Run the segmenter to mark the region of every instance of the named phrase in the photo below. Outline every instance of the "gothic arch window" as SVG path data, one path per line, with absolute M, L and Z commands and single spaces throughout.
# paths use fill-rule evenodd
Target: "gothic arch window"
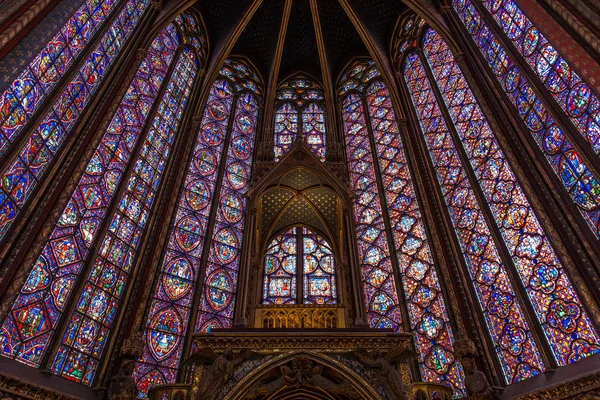
M 530 134 L 596 237 L 600 239 L 600 182 L 587 165 L 580 153 L 582 148 L 588 145 L 593 152 L 600 155 L 600 99 L 578 75 L 569 64 L 545 38 L 512 0 L 483 1 L 481 7 L 468 0 L 453 0 L 453 6 L 510 101 L 516 109 Z M 551 105 L 540 96 L 539 92 L 544 92 L 557 103 L 564 116 L 571 122 L 573 128 L 559 123 Z M 513 54 L 503 46 L 499 36 L 493 32 L 499 28 L 517 51 Z M 529 71 L 538 78 L 542 85 L 536 85 L 529 77 Z M 587 143 L 577 144 L 577 135 L 581 135 Z M 521 70 L 520 63 L 531 71 Z M 486 22 L 491 13 L 490 23 Z
M 267 249 L 264 262 L 264 271 L 262 304 L 337 304 L 337 295 L 335 273 L 335 260 L 331 246 L 323 236 L 305 227 L 294 227 L 276 236 L 270 243 Z
M 154 39 L 93 155 L 34 265 L 0 331 L 3 355 L 37 367 L 47 352 L 58 342 L 58 349 L 52 353 L 51 371 L 68 379 L 91 385 L 105 347 L 111 338 L 110 334 L 138 254 L 175 139 L 178 133 L 201 61 L 192 47 L 181 48 L 184 19 L 180 16 Z M 98 254 L 92 251 L 99 244 Z M 87 278 L 81 279 L 87 269 Z
M 321 161 L 325 161 L 326 141 L 326 130 L 324 92 L 320 85 L 310 78 L 301 75 L 289 79 L 279 87 L 276 98 L 274 121 L 274 144 L 275 161 L 279 161 L 290 148 L 300 132 L 308 145 Z
M 4 155 L 9 145 L 20 146 L 15 157 L 4 171 L 0 171 L 0 239 L 5 235 L 25 205 L 29 196 L 34 190 L 72 130 L 120 52 L 135 29 L 150 1 L 130 0 L 126 2 L 108 0 L 98 1 L 85 1 L 85 3 L 53 38 L 0 97 L 0 156 Z M 49 105 L 45 101 L 52 96 L 62 78 L 71 75 L 71 78 L 53 105 Z M 101 30 L 110 21 L 110 27 L 99 38 L 96 45 L 85 58 L 83 50 L 86 44 L 94 41 L 97 32 Z M 46 105 L 45 113 L 37 126 L 29 126 L 42 109 Z M 79 64 L 76 60 L 81 60 L 79 71 L 71 71 L 72 67 Z M 30 134 L 29 139 L 25 141 L 24 134 Z
M 364 299 L 369 324 L 373 327 L 403 330 L 408 325 L 413 333 L 420 356 L 420 369 L 424 380 L 443 383 L 453 388 L 456 395 L 464 395 L 464 374 L 453 353 L 454 336 L 439 280 L 421 212 L 390 95 L 373 61 L 367 60 L 352 63 L 339 80 L 338 96 L 342 107 L 342 117 L 350 175 L 351 189 L 355 192 L 354 213 L 360 265 L 362 270 Z M 403 296 L 409 321 L 403 326 L 400 296 Z
M 433 166 L 482 311 L 503 369 L 506 382 L 511 383 L 539 374 L 546 368 L 539 351 L 540 340 L 546 340 L 559 365 L 564 365 L 600 351 L 600 339 L 555 251 L 513 171 L 449 47 L 433 29 L 424 26 L 421 33 L 401 35 L 397 43 L 403 62 L 400 68 Z M 534 337 L 528 320 L 541 325 L 544 337 Z M 511 281 L 510 276 L 516 276 L 521 282 Z M 533 310 L 534 315 L 526 317 L 527 310 Z M 524 289 L 520 297 L 517 293 L 519 286 Z
M 243 60 L 231 59 L 225 62 L 218 77 L 211 87 L 191 160 L 188 166 L 184 183 L 159 270 L 157 282 L 148 311 L 144 333 L 144 353 L 136 365 L 134 376 L 139 392 L 143 394 L 156 385 L 175 382 L 183 351 L 186 335 L 196 332 L 206 332 L 213 328 L 231 327 L 234 307 L 247 201 L 243 196 L 247 189 L 251 173 L 255 133 L 262 93 L 261 81 L 250 64 Z

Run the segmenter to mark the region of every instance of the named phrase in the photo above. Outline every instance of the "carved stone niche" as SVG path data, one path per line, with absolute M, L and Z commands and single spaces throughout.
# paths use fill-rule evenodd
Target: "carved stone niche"
M 195 334 L 194 341 L 196 352 L 184 363 L 191 373 L 191 385 L 171 385 L 154 388 L 150 393 L 150 399 L 173 400 L 178 392 L 183 400 L 256 400 L 302 398 L 313 398 L 337 400 L 348 400 L 359 399 L 408 400 L 413 390 L 407 361 L 417 355 L 410 348 L 412 335 L 387 331 L 360 331 L 334 330 L 326 332 L 283 330 L 246 329 L 242 331 L 218 330 L 205 334 Z

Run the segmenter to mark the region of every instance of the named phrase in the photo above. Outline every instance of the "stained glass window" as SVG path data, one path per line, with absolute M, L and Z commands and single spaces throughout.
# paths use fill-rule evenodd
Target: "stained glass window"
M 191 160 L 187 170 L 183 188 L 172 224 L 159 272 L 157 285 L 152 296 L 145 327 L 143 355 L 136 365 L 134 376 L 140 397 L 145 396 L 149 389 L 157 385 L 175 382 L 184 346 L 185 336 L 192 330 L 192 301 L 197 290 L 201 290 L 200 320 L 207 314 L 209 320 L 200 328 L 207 330 L 214 326 L 227 326 L 230 322 L 235 287 L 244 222 L 246 199 L 242 196 L 247 188 L 254 145 L 254 131 L 258 114 L 258 95 L 262 95 L 258 78 L 244 62 L 227 60 L 221 70 L 220 75 L 211 87 Z M 212 238 L 206 237 L 212 233 L 206 231 L 214 200 L 218 201 L 217 214 Z M 201 259 L 207 250 L 209 259 L 206 273 L 201 276 Z M 219 194 L 215 196 L 219 181 L 221 186 Z M 220 168 L 225 161 L 225 169 Z
M 539 321 L 542 326 L 559 365 L 564 365 L 600 351 L 600 340 L 590 319 L 581 306 L 581 301 L 552 247 L 535 213 L 517 180 L 451 52 L 447 45 L 434 30 L 428 28 L 423 39 L 424 53 L 470 162 L 495 219 Z
M 507 381 L 511 383 L 534 376 L 544 370 L 544 365 L 521 306 L 507 272 L 475 194 L 455 147 L 425 72 L 424 67 L 416 53 L 410 53 L 407 58 L 403 70 L 405 79 L 418 116 L 434 167 L 460 244 L 486 321 Z
M 277 93 L 274 134 L 274 142 L 275 161 L 279 161 L 291 147 L 300 132 L 303 139 L 321 161 L 325 161 L 326 139 L 326 133 L 324 103 L 324 93 L 322 88 L 312 80 L 301 76 L 297 76 L 280 85 Z
M 457 396 L 464 396 L 464 374 L 453 353 L 454 338 L 445 303 L 416 196 L 409 168 L 388 89 L 379 78 L 379 73 L 372 62 L 355 63 L 341 81 L 341 90 L 353 86 L 347 82 L 357 82 L 351 90 L 360 92 L 347 94 L 343 110 L 351 172 L 351 182 L 357 197 L 355 204 L 355 216 L 358 225 L 359 251 L 364 252 L 362 264 L 366 294 L 373 293 L 373 288 L 393 278 L 390 261 L 385 261 L 384 269 L 377 265 L 389 258 L 388 243 L 396 249 L 397 260 L 411 327 L 420 355 L 420 368 L 424 381 L 443 383 L 453 388 Z M 386 207 L 390 222 L 392 237 L 386 238 L 385 228 L 381 223 L 382 214 L 379 201 Z M 375 158 L 380 172 L 384 195 L 379 199 L 375 177 Z M 389 291 L 396 290 L 391 284 L 383 293 L 390 299 L 397 301 Z M 376 206 L 367 208 L 368 201 Z M 388 300 L 387 304 L 397 306 Z
M 596 153 L 600 155 L 600 99 L 579 76 L 571 67 L 565 58 L 560 55 L 544 36 L 532 23 L 516 4 L 513 0 L 486 0 L 482 2 L 489 11 L 530 67 L 542 81 L 551 94 L 579 131 L 588 141 Z
M 264 262 L 263 297 L 263 304 L 336 304 L 335 260 L 330 244 L 320 235 L 307 228 L 296 227 L 276 236 L 271 242 L 267 250 Z
M 85 261 L 97 237 L 101 225 L 130 161 L 146 120 L 177 49 L 180 40 L 175 27 L 171 24 L 154 40 L 117 110 L 70 198 L 49 239 L 36 261 L 11 310 L 1 326 L 0 341 L 3 355 L 38 367 L 71 296 L 71 291 L 78 280 Z M 107 278 L 106 284 L 110 285 L 110 274 L 104 277 L 97 277 L 99 286 L 102 279 Z M 97 345 L 89 341 L 87 349 L 91 351 Z M 99 325 L 94 325 L 95 334 L 101 334 Z M 112 278 L 117 279 L 120 275 L 115 268 Z M 95 303 L 98 307 L 108 307 L 108 299 L 105 304 Z M 130 228 L 136 230 L 132 223 Z
M 87 0 L 75 13 L 32 61 L 2 94 L 0 98 L 0 156 L 4 153 L 9 144 L 13 142 L 21 132 L 32 116 L 55 87 L 59 80 L 65 73 L 81 53 L 87 43 L 93 40 L 95 34 L 116 6 L 123 2 L 116 0 L 107 0 L 99 1 Z
M 101 242 L 101 246 L 77 304 L 76 310 L 71 317 L 65 334 L 52 366 L 52 371 L 68 379 L 87 384 L 91 384 L 117 314 L 118 308 L 136 257 L 145 229 L 171 150 L 172 145 L 180 124 L 198 68 L 196 57 L 191 49 L 185 49 L 181 54 L 158 107 L 157 113 L 151 125 L 124 191 L 118 201 L 118 207 Z
M 4 236 L 24 206 L 26 201 L 44 175 L 54 157 L 75 125 L 78 119 L 100 85 L 101 80 L 107 73 L 119 52 L 123 48 L 150 0 L 129 0 L 117 16 L 110 29 L 106 31 L 88 57 L 83 61 L 83 65 L 66 86 L 56 102 L 35 129 L 32 135 L 20 150 L 18 155 L 1 175 L 0 200 L 0 239 Z M 51 52 L 50 54 L 42 53 L 47 74 L 53 74 L 66 60 L 60 59 Z M 11 117 L 2 125 L 3 135 L 13 136 L 11 125 L 17 120 L 24 121 L 22 116 Z M 5 102 L 0 108 L 19 113 L 20 105 Z M 34 89 L 23 103 L 32 104 L 36 101 L 31 97 L 38 89 Z M 53 52 L 62 46 L 58 42 L 55 46 L 51 41 Z M 97 16 L 106 12 L 93 7 Z M 23 87 L 28 85 L 19 83 Z
M 470 0 L 453 0 L 453 6 L 504 90 L 548 162 L 566 189 L 596 237 L 600 238 L 600 184 L 571 143 L 560 126 L 532 88 L 531 84 L 484 21 Z M 568 114 L 598 152 L 597 126 L 598 110 L 598 100 L 580 80 L 565 61 L 545 40 L 520 11 L 513 5 L 508 7 L 511 11 L 504 12 L 495 7 L 491 8 L 508 18 L 506 24 L 520 29 L 515 31 L 515 39 L 519 41 L 529 63 L 535 58 L 534 70 L 539 74 L 561 104 L 568 109 Z M 520 33 L 526 25 L 528 29 L 523 38 L 519 39 Z M 517 26 L 512 17 L 516 15 L 520 22 Z M 507 3 L 503 1 L 495 1 L 499 6 Z

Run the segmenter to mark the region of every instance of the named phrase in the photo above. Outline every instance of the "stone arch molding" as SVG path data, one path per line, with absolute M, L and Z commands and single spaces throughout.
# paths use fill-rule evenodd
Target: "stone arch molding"
M 331 399 L 363 399 L 367 400 L 388 399 L 387 395 L 382 388 L 373 386 L 370 382 L 377 382 L 372 373 L 350 357 L 346 357 L 342 354 L 304 351 L 297 351 L 289 353 L 268 356 L 259 360 L 249 360 L 240 365 L 234 375 L 233 383 L 224 388 L 222 400 L 242 400 L 275 399 L 284 398 L 283 392 L 294 389 L 314 393 L 319 393 L 323 396 L 329 395 Z M 290 368 L 288 369 L 290 383 L 280 388 L 274 389 L 279 385 L 272 385 L 272 392 L 266 393 L 258 393 L 264 386 L 264 382 L 274 370 L 281 371 L 286 367 Z M 342 378 L 341 382 L 335 382 L 329 378 L 333 374 Z M 336 392 L 346 387 L 347 393 Z M 320 367 L 321 372 L 312 370 Z M 314 382 L 321 382 L 321 387 Z M 328 370 L 327 375 L 322 371 Z M 315 377 L 318 373 L 319 377 Z

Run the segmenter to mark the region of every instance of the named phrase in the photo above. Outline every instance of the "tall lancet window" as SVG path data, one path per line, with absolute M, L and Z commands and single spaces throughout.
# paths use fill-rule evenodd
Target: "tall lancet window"
M 305 227 L 295 227 L 278 235 L 272 240 L 267 249 L 264 261 L 264 271 L 262 304 L 336 304 L 335 260 L 331 246 L 323 236 Z
M 0 173 L 0 239 L 3 238 L 16 219 L 64 143 L 73 130 L 84 110 L 91 100 L 130 36 L 135 29 L 150 1 L 144 0 L 115 1 L 111 0 L 97 1 L 88 0 L 50 41 L 0 97 L 0 160 L 9 157 L 5 152 L 12 146 L 17 154 Z M 48 103 L 58 89 L 63 90 L 52 105 Z M 100 36 L 95 34 L 102 31 L 107 20 L 111 20 L 110 27 Z M 85 52 L 86 44 L 96 41 L 95 47 Z M 36 126 L 31 123 L 40 120 Z
M 322 87 L 312 79 L 301 76 L 297 76 L 285 82 L 279 87 L 276 98 L 274 121 L 274 144 L 275 161 L 279 161 L 292 146 L 299 134 L 321 161 L 325 161 L 326 141 L 326 129 L 324 95 Z
M 454 336 L 426 231 L 398 125 L 388 90 L 373 61 L 364 61 L 351 64 L 340 80 L 338 94 L 341 103 L 351 187 L 355 194 L 354 209 L 359 256 L 362 273 L 364 298 L 369 324 L 373 327 L 403 330 L 401 303 L 406 304 L 409 320 L 405 322 L 414 335 L 420 357 L 420 370 L 425 381 L 444 383 L 453 388 L 456 395 L 464 395 L 464 373 L 453 352 Z
M 600 177 L 594 175 L 580 154 L 589 146 L 590 153 L 600 154 L 600 99 L 583 81 L 567 62 L 528 19 L 512 0 L 483 1 L 477 6 L 470 0 L 453 0 L 453 6 L 496 77 L 509 100 L 513 104 L 537 145 L 595 235 L 600 239 Z M 498 36 L 493 32 L 499 28 L 516 50 L 515 55 L 505 49 Z M 548 93 L 548 102 L 539 96 L 540 92 Z M 534 76 L 542 83 L 538 85 L 529 78 Z M 493 14 L 489 25 L 486 21 L 488 13 Z M 571 124 L 561 125 L 560 120 L 569 120 Z M 526 74 L 522 67 L 531 69 Z M 553 108 L 552 100 L 558 106 Z
M 563 365 L 600 351 L 600 339 L 545 231 L 527 198 L 475 97 L 448 46 L 433 29 L 425 27 L 419 40 L 406 46 L 398 42 L 398 47 L 405 52 L 401 69 L 439 184 L 476 293 L 507 383 L 512 383 L 537 375 L 545 369 L 536 340 L 546 340 L 558 364 Z M 540 325 L 545 336 L 535 338 L 527 320 Z M 517 296 L 518 287 L 524 287 L 524 296 Z M 513 275 L 521 282 L 510 281 Z M 525 316 L 530 309 L 535 315 Z
M 186 336 L 196 331 L 205 332 L 214 327 L 222 328 L 231 326 L 232 322 L 247 201 L 243 196 L 247 189 L 251 173 L 256 125 L 259 113 L 262 91 L 259 79 L 251 66 L 240 60 L 227 60 L 208 95 L 208 100 L 180 196 L 178 206 L 173 218 L 168 242 L 159 268 L 157 281 L 147 313 L 144 335 L 144 352 L 135 369 L 134 376 L 140 394 L 144 395 L 154 386 L 175 382 L 182 354 L 190 349 L 184 349 Z
M 91 385 L 118 315 L 121 302 L 134 272 L 140 248 L 171 153 L 198 70 L 200 60 L 192 46 L 181 49 L 182 35 L 186 34 L 184 18 L 178 17 L 175 23 L 170 24 L 155 38 L 95 151 L 58 220 L 2 326 L 0 333 L 2 354 L 33 366 L 39 366 L 46 353 L 51 350 L 51 371 L 68 379 Z M 203 32 L 193 32 L 198 36 L 203 36 Z

